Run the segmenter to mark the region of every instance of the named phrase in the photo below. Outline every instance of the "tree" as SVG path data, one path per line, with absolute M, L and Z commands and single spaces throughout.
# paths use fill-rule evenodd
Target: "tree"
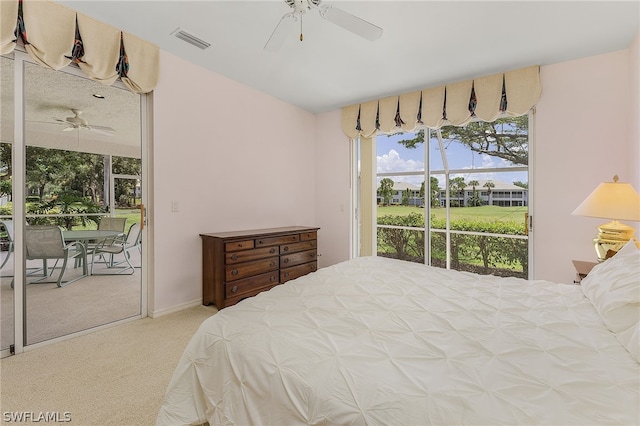
M 407 206 L 409 205 L 411 197 L 411 190 L 408 188 L 403 191 L 402 192 L 402 205 Z
M 467 185 L 465 182 L 463 177 L 455 177 L 449 181 L 450 190 L 454 192 L 458 199 L 457 204 L 459 207 L 464 206 L 464 190 Z
M 91 200 L 95 205 L 100 200 L 104 200 L 103 192 L 104 186 L 104 155 L 75 152 L 68 155 L 70 159 L 76 158 L 78 160 L 73 168 L 74 178 L 72 184 L 72 189 L 79 192 L 84 196 L 88 194 Z
M 12 177 L 6 178 L 3 176 L 1 177 L 0 178 L 0 197 L 2 197 L 6 195 L 9 200 L 11 200 L 12 190 Z
M 479 186 L 479 181 L 475 180 L 472 180 L 467 184 L 472 187 L 472 197 L 470 202 L 471 206 L 479 206 L 481 203 L 480 199 L 476 191 L 476 187 Z
M 53 193 L 58 192 L 63 188 L 67 186 L 67 182 L 73 177 L 69 174 L 70 162 L 67 162 L 68 157 L 65 151 L 55 150 L 32 146 L 26 146 L 26 182 L 28 187 L 36 188 L 38 192 L 38 196 L 42 202 L 46 193 Z
M 394 181 L 389 178 L 383 178 L 380 183 L 380 187 L 377 192 L 379 193 L 384 205 L 388 206 L 393 195 L 393 191 Z
M 490 179 L 489 181 L 485 182 L 486 183 L 482 186 L 487 188 L 488 196 L 488 205 L 492 205 L 491 195 L 492 189 L 493 187 L 494 189 L 495 185 Z
M 505 159 L 515 164 L 528 165 L 528 117 L 526 116 L 502 118 L 491 122 L 472 122 L 463 127 L 447 126 L 441 128 L 442 138 L 459 142 L 475 152 Z M 402 140 L 398 142 L 408 148 L 414 148 L 425 140 L 425 130 L 419 130 L 413 139 Z
M 527 189 L 528 189 L 528 182 L 527 182 L 516 181 L 512 183 L 516 186 L 518 186 Z
M 4 176 L 12 176 L 12 143 L 0 143 L 0 164 L 3 172 L 7 171 Z
M 435 207 L 440 207 L 440 202 L 439 198 L 440 194 L 440 189 L 438 179 L 434 177 L 430 177 L 430 205 L 432 208 Z

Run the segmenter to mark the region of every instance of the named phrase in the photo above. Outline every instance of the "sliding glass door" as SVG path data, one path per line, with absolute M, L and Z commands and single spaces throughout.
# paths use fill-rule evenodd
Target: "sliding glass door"
M 31 62 L 23 52 L 15 52 L 15 58 L 3 58 L 3 81 L 5 67 L 18 75 L 16 106 L 8 107 L 13 113 L 16 131 L 11 135 L 13 170 L 0 169 L 0 181 L 7 174 L 13 182 L 10 207 L 0 206 L 1 217 L 14 223 L 17 253 L 8 260 L 2 270 L 2 349 L 28 346 L 143 315 L 143 242 L 144 230 L 143 205 L 142 134 L 143 98 L 116 84 L 107 86 L 87 78 L 74 66 L 57 72 Z M 5 128 L 5 87 L 3 83 L 3 132 Z M 0 168 L 8 161 L 3 150 L 0 154 Z M 14 295 L 13 310 L 6 295 Z M 7 241 L 7 232 L 0 229 L 0 237 Z M 0 262 L 12 254 L 4 250 Z
M 504 117 L 490 123 L 472 122 L 463 127 L 446 126 L 437 130 L 421 129 L 413 133 L 380 134 L 360 142 L 369 146 L 371 158 L 362 158 L 361 165 L 375 164 L 376 172 L 373 178 L 377 196 L 373 203 L 375 234 L 375 251 L 377 255 L 451 269 L 506 276 L 529 277 L 528 211 L 530 203 L 529 188 L 529 115 L 519 117 Z M 371 182 L 365 182 L 360 188 L 371 188 Z M 361 210 L 369 208 L 365 202 Z M 366 229 L 371 225 L 363 222 Z

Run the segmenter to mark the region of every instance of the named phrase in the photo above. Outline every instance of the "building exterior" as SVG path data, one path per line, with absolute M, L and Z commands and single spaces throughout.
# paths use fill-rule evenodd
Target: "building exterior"
M 403 198 L 403 191 L 410 190 L 409 204 L 407 205 L 414 206 L 419 206 L 424 204 L 423 200 L 420 196 L 420 187 L 414 185 L 409 183 L 403 182 L 394 182 L 393 189 L 393 194 L 389 204 L 394 205 L 401 205 Z M 377 199 L 377 204 L 379 205 L 383 204 L 384 201 L 378 190 Z
M 528 206 L 528 189 L 518 186 L 497 180 L 478 180 L 479 184 L 475 186 L 476 195 L 480 201 L 481 205 L 510 206 Z M 474 192 L 474 188 L 468 185 L 462 191 L 450 190 L 450 204 L 464 207 L 469 206 L 473 206 Z M 440 205 L 445 206 L 446 193 L 444 189 L 440 189 Z M 484 185 L 488 182 L 493 182 L 493 187 L 489 188 Z

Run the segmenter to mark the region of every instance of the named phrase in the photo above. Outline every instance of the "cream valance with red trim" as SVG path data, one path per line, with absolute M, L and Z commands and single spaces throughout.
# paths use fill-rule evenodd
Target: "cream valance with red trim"
M 537 102 L 541 93 L 539 74 L 539 65 L 480 78 L 422 90 L 344 107 L 342 111 L 344 133 L 351 139 L 359 137 L 371 137 L 377 132 L 390 133 L 402 130 L 413 131 L 420 127 L 426 127 L 436 129 L 446 125 L 462 126 L 474 119 L 490 122 L 502 115 L 512 116 L 525 115 Z
M 0 0 L 0 54 L 10 53 L 15 47 L 19 37 L 23 40 L 27 52 L 39 64 L 58 70 L 75 61 L 90 78 L 110 86 L 119 76 L 128 88 L 135 93 L 146 93 L 152 91 L 157 84 L 159 73 L 159 48 L 153 44 L 53 2 L 40 0 Z

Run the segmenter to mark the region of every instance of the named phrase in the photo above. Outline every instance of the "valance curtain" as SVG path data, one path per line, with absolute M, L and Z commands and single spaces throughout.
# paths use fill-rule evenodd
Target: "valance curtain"
M 15 47 L 19 36 L 23 40 L 27 54 L 40 64 L 58 71 L 74 61 L 91 78 L 104 84 L 110 85 L 119 77 L 133 93 L 147 93 L 153 90 L 157 83 L 159 72 L 159 48 L 153 44 L 50 1 L 36 0 L 1 0 L 0 5 L 1 18 L 0 25 L 0 54 L 10 53 Z
M 343 108 L 343 131 L 351 139 L 359 137 L 372 137 L 376 132 L 391 133 L 401 130 L 413 131 L 422 126 L 434 129 L 447 125 L 463 126 L 475 118 L 488 122 L 493 121 L 502 114 L 509 116 L 525 115 L 537 102 L 541 92 L 538 65 L 527 68 L 423 90 L 349 106 Z

